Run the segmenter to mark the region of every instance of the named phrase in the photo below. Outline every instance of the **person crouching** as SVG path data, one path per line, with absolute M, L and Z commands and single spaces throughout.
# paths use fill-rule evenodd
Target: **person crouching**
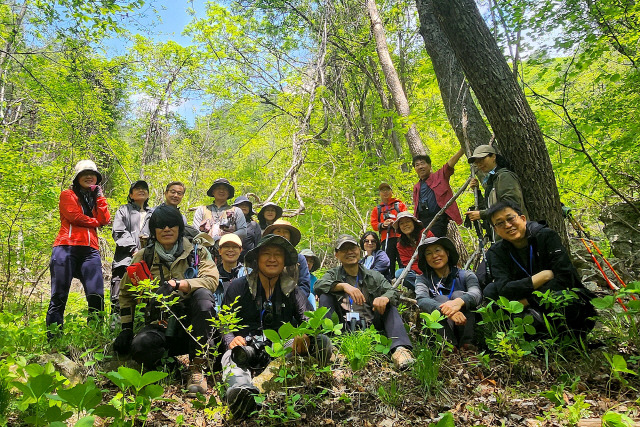
M 159 280 L 155 292 L 170 300 L 179 297 L 178 304 L 171 306 L 171 310 L 179 317 L 183 325 L 192 327 L 188 334 L 170 315 L 168 321 L 163 322 L 164 310 L 148 310 L 145 319 L 146 325 L 135 335 L 133 331 L 133 318 L 136 302 L 136 297 L 129 271 L 122 278 L 120 297 L 122 331 L 116 339 L 113 346 L 120 355 L 130 353 L 133 359 L 148 367 L 156 366 L 165 355 L 174 356 L 188 353 L 190 361 L 189 370 L 190 374 L 187 389 L 189 396 L 194 397 L 199 393 L 205 394 L 207 388 L 206 377 L 202 374 L 207 364 L 203 352 L 207 345 L 214 344 L 217 334 L 210 321 L 215 315 L 213 293 L 218 285 L 219 273 L 207 249 L 199 246 L 196 254 L 192 243 L 184 237 L 184 222 L 180 211 L 173 207 L 164 205 L 154 210 L 149 222 L 151 234 L 148 246 L 134 255 L 131 268 L 142 261 L 147 265 L 152 277 Z M 155 302 L 148 300 L 147 307 Z

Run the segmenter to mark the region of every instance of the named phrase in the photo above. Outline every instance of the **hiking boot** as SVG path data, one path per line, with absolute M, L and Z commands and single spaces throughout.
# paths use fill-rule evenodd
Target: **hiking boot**
M 187 396 L 193 398 L 197 397 L 198 393 L 205 395 L 207 391 L 207 379 L 203 372 L 204 370 L 204 360 L 198 358 L 193 360 L 190 364 L 189 369 L 189 378 L 187 386 Z
M 415 361 L 412 354 L 410 350 L 402 346 L 396 348 L 396 349 L 392 355 L 392 359 L 396 368 L 401 371 L 406 369 L 410 367 Z
M 255 387 L 250 385 L 244 385 L 242 386 L 233 386 L 228 389 L 225 396 L 225 399 L 233 418 L 238 420 L 246 418 L 256 410 L 257 406 L 253 395 L 259 394 L 259 390 Z

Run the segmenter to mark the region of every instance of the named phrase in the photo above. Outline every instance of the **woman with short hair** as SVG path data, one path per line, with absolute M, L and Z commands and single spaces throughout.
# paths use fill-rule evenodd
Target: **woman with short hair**
M 458 349 L 473 349 L 475 315 L 473 311 L 481 303 L 482 295 L 477 278 L 472 271 L 464 270 L 457 267 L 459 256 L 454 244 L 447 237 L 429 237 L 418 247 L 418 265 L 423 274 L 417 277 L 415 290 L 419 308 L 424 312 L 431 313 L 436 310 L 440 311 L 446 318 L 442 323 L 443 328 L 439 332 Z

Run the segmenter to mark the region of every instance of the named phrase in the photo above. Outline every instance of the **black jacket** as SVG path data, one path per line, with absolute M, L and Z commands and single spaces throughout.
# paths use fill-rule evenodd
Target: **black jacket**
M 238 296 L 238 302 L 233 306 L 238 308 L 237 316 L 242 319 L 240 323 L 241 330 L 224 335 L 224 343 L 228 346 L 236 335 L 245 337 L 250 334 L 259 334 L 263 326 L 260 319 L 264 304 L 257 271 L 255 270 L 250 275 L 232 280 L 225 291 L 223 299 L 223 305 L 231 305 Z M 289 276 L 281 275 L 280 279 L 276 285 L 276 290 L 272 298 L 272 310 L 274 321 L 270 324 L 265 324 L 263 329 L 272 329 L 277 331 L 282 324 L 289 322 L 294 326 L 298 326 L 303 321 L 308 319 L 305 315 L 307 298 L 303 292 Z
M 584 288 L 576 270 L 572 264 L 558 234 L 545 225 L 530 221 L 526 223 L 528 241 L 533 250 L 531 273 L 532 275 L 543 270 L 553 270 L 554 278 L 536 290 L 543 293 L 547 290 L 558 291 L 575 288 Z M 538 298 L 532 295 L 534 290 L 531 277 L 520 268 L 513 258 L 520 262 L 517 250 L 511 243 L 505 240 L 501 240 L 493 245 L 487 253 L 487 259 L 494 281 L 484 289 L 484 297 L 495 300 L 502 296 L 512 300 L 528 299 L 530 303 L 538 305 Z

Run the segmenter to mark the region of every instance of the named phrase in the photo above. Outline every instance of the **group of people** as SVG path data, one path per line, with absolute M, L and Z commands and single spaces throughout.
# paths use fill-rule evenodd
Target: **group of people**
M 475 310 L 485 298 L 496 300 L 501 296 L 522 302 L 536 319 L 554 310 L 540 293 L 572 291 L 579 295 L 561 308 L 566 317 L 565 329 L 584 333 L 593 326 L 590 293 L 584 288 L 556 232 L 539 223 L 528 220 L 518 180 L 492 146 L 479 146 L 468 160 L 484 173 L 485 196 L 480 207 L 465 214 L 472 220 L 482 220 L 494 241 L 486 257 L 492 275 L 481 283 L 474 272 L 460 268 L 457 247 L 446 237 L 450 219 L 461 225 L 463 218 L 454 202 L 438 215 L 454 194 L 448 182 L 464 150 L 458 151 L 444 166 L 433 173 L 429 156 L 416 156 L 412 162 L 419 179 L 413 189 L 413 214 L 394 194 L 388 182 L 379 185 L 381 203 L 371 211 L 372 229 L 359 238 L 346 234 L 339 235 L 333 247 L 338 266 L 328 269 L 319 279 L 313 274 L 322 262 L 310 249 L 296 250 L 302 238 L 300 230 L 282 218 L 283 208 L 273 203 L 265 203 L 257 215 L 249 198 L 239 195 L 231 205 L 236 190 L 226 178 L 216 179 L 207 192 L 213 203 L 197 207 L 191 226 L 179 209 L 186 187 L 176 180 L 165 186 L 165 202 L 154 208 L 148 207 L 149 185 L 138 180 L 129 187 L 128 202 L 117 210 L 113 224 L 113 236 L 116 243 L 111 284 L 111 310 L 122 326 L 113 348 L 147 366 L 156 366 L 167 356 L 189 354 L 188 395 L 207 392 L 206 370 L 209 354 L 220 354 L 219 363 L 228 386 L 225 396 L 234 417 L 245 417 L 255 409 L 254 395 L 262 391 L 252 380 L 268 365 L 263 330 L 277 329 L 287 321 L 295 326 L 308 319 L 305 313 L 326 306 L 328 318 L 336 315 L 349 331 L 373 326 L 391 339 L 391 358 L 399 371 L 414 363 L 411 340 L 397 308 L 400 295 L 392 280 L 404 275 L 403 286 L 414 292 L 420 310 L 427 312 L 440 311 L 444 317 L 442 334 L 456 349 L 474 349 Z M 61 226 L 51 257 L 51 300 L 47 314 L 48 335 L 52 340 L 62 329 L 64 311 L 72 278 L 77 276 L 85 288 L 90 316 L 104 310 L 102 273 L 96 229 L 111 222 L 108 207 L 99 185 L 102 177 L 93 161 L 83 160 L 76 165 L 72 186 L 60 195 Z M 293 354 L 313 357 L 321 366 L 331 362 L 332 346 L 330 336 L 297 337 L 288 342 Z M 239 330 L 222 335 L 210 320 L 225 306 L 235 306 L 241 320 Z M 135 309 L 141 298 L 143 279 L 154 279 L 156 299 L 146 304 L 144 328 L 134 331 Z M 403 274 L 415 252 L 418 260 Z

